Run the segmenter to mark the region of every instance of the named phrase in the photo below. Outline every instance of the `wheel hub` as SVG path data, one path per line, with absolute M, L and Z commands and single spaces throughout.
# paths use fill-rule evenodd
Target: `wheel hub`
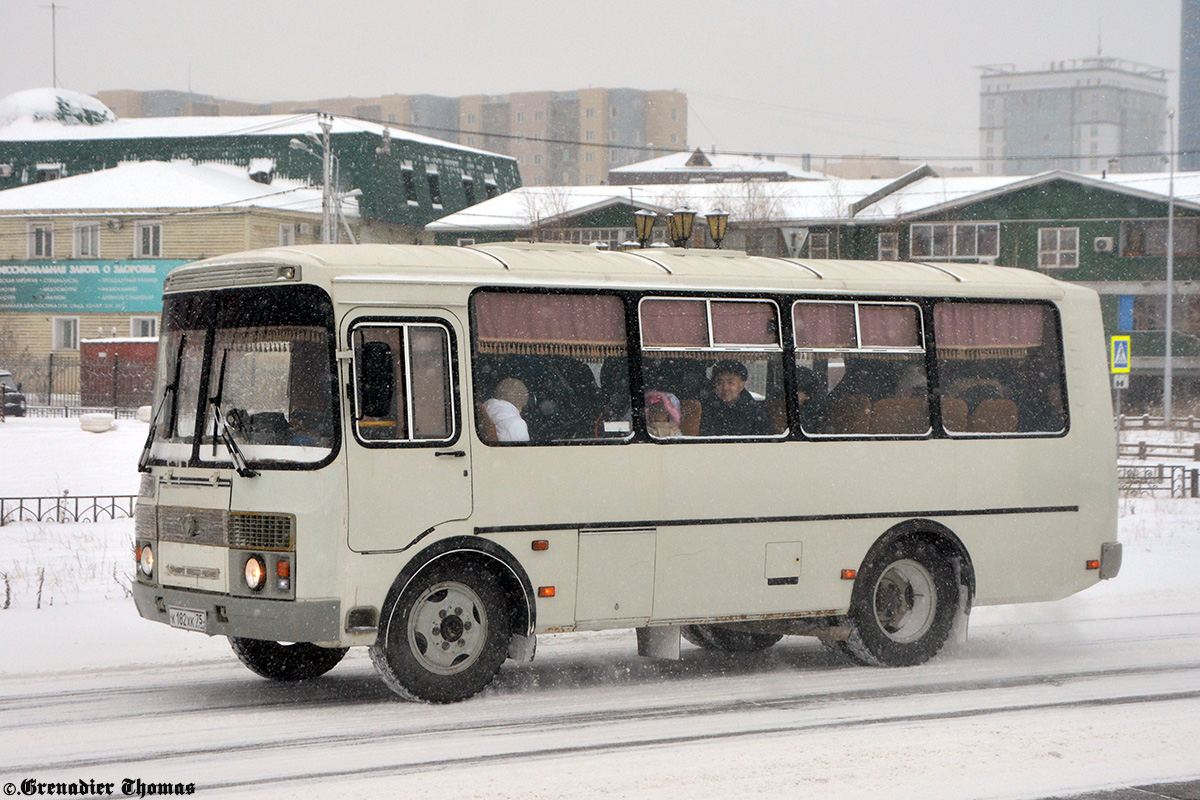
M 882 573 L 875 587 L 874 600 L 874 613 L 879 626 L 890 639 L 902 643 L 915 641 L 925 634 L 933 624 L 937 605 L 937 593 L 933 577 L 921 563 L 910 559 L 903 559 L 890 564 Z
M 448 675 L 464 671 L 476 660 L 483 649 L 486 640 L 487 622 L 486 612 L 479 596 L 467 585 L 455 582 L 443 582 L 430 587 L 416 600 L 409 615 L 407 630 L 410 650 L 422 667 L 437 674 Z

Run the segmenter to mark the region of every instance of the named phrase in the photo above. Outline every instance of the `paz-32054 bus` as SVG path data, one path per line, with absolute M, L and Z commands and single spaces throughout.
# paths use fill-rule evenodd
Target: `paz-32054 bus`
M 813 635 L 860 664 L 913 665 L 933 657 L 972 605 L 1053 600 L 1082 590 L 1117 573 L 1115 447 L 1097 295 L 1033 272 L 985 265 L 786 260 L 713 250 L 595 251 L 589 247 L 495 244 L 453 248 L 370 245 L 275 249 L 197 262 L 174 270 L 166 281 L 157 395 L 136 514 L 137 608 L 148 619 L 230 640 L 237 656 L 256 673 L 282 682 L 317 677 L 335 666 L 350 646 L 366 646 L 388 687 L 407 697 L 446 703 L 469 697 L 488 685 L 506 659 L 531 660 L 538 633 L 634 627 L 642 655 L 678 657 L 681 637 L 700 647 L 731 652 L 761 651 L 788 634 Z

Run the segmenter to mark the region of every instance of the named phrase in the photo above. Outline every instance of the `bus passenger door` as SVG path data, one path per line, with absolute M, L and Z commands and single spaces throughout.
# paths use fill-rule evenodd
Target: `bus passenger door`
M 348 401 L 347 445 L 349 546 L 355 551 L 394 551 L 404 548 L 437 525 L 470 517 L 472 502 L 469 438 L 463 432 L 463 411 L 460 398 L 457 350 L 461 327 L 450 312 L 425 310 L 401 317 L 358 317 L 351 322 L 347 331 L 352 357 L 348 371 Z

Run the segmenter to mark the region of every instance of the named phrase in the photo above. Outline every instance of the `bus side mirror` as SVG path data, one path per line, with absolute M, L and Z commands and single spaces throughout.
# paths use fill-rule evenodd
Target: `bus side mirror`
M 360 352 L 359 394 L 361 402 L 360 416 L 379 418 L 389 416 L 395 381 L 394 365 L 390 346 L 386 342 L 373 341 L 363 343 Z

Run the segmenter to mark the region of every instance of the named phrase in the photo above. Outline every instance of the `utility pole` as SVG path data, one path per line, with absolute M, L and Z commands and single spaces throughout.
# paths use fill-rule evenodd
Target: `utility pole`
M 332 124 L 332 117 L 324 114 L 318 114 L 317 120 L 322 133 L 322 161 L 323 181 L 322 204 L 322 224 L 323 242 L 327 244 L 336 241 L 338 234 L 336 228 L 332 226 L 333 199 L 331 146 L 330 135 Z
M 59 87 L 57 76 L 56 41 L 56 12 L 59 7 L 56 3 L 52 3 L 48 6 L 41 6 L 44 8 L 49 8 L 52 13 L 52 87 L 57 88 Z
M 1171 425 L 1172 415 L 1173 354 L 1172 350 L 1173 332 L 1173 285 L 1174 251 L 1173 223 L 1174 219 L 1174 123 L 1174 109 L 1168 109 L 1169 138 L 1168 143 L 1169 187 L 1166 268 L 1165 350 L 1164 373 L 1164 424 L 1169 429 Z

